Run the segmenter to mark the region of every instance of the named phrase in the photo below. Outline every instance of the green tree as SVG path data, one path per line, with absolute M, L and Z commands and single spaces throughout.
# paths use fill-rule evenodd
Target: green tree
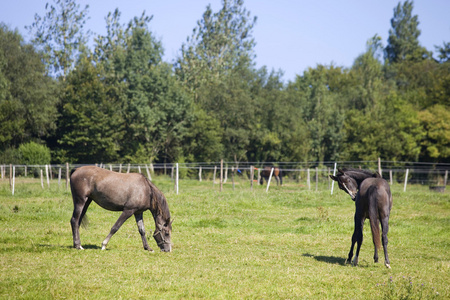
M 57 77 L 62 76 L 63 80 L 67 77 L 69 73 L 73 68 L 77 60 L 78 55 L 83 52 L 90 32 L 84 33 L 83 28 L 87 19 L 88 9 L 88 4 L 84 9 L 80 10 L 80 6 L 76 4 L 75 0 L 54 0 L 54 5 L 46 4 L 46 14 L 42 17 L 36 13 L 34 23 L 30 26 L 26 27 L 34 37 L 32 41 L 37 47 L 43 51 L 48 70 L 51 74 Z
M 11 31 L 4 25 L 0 23 L 0 151 L 10 147 L 15 148 L 21 144 L 36 139 L 43 139 L 51 133 L 55 128 L 55 122 L 57 114 L 56 106 L 57 100 L 55 93 L 55 88 L 54 81 L 50 78 L 44 75 L 45 66 L 42 63 L 40 54 L 36 52 L 32 45 L 25 44 L 21 35 L 16 31 Z
M 347 78 L 347 74 L 340 68 L 332 66 L 328 67 L 320 65 L 315 69 L 311 68 L 304 72 L 303 76 L 297 76 L 296 81 L 293 83 L 291 88 L 298 90 L 298 105 L 303 106 L 303 117 L 308 129 L 310 140 L 310 159 L 316 161 L 320 162 L 339 159 L 339 154 L 342 150 L 341 147 L 344 137 L 344 133 L 341 129 L 344 121 L 344 114 L 342 110 L 347 102 L 346 99 L 343 99 L 341 93 L 345 90 Z
M 450 61 L 450 42 L 445 42 L 444 41 L 443 46 L 439 47 L 440 46 L 435 46 L 436 49 L 439 53 L 439 57 L 438 55 L 439 60 L 441 63 Z
M 422 151 L 421 156 L 424 161 L 444 162 L 446 163 L 450 162 L 450 107 L 439 104 L 437 104 L 429 108 L 420 112 L 418 116 L 422 125 L 426 131 L 426 135 L 422 142 Z
M 419 23 L 417 15 L 412 16 L 413 5 L 413 1 L 405 1 L 402 6 L 400 2 L 395 9 L 394 7 L 394 15 L 390 22 L 392 27 L 389 31 L 388 44 L 386 48 L 386 57 L 390 63 L 397 63 L 404 60 L 421 60 L 428 57 L 431 57 L 431 53 L 426 50 L 425 48 L 420 46 L 418 38 L 419 38 L 421 32 L 418 28 Z
M 117 9 L 113 14 L 109 14 L 107 18 L 107 36 L 100 36 L 96 39 L 97 43 L 95 53 L 97 62 L 103 66 L 104 73 L 102 77 L 106 85 L 117 88 L 114 92 L 119 95 L 121 112 L 123 117 L 125 134 L 121 154 L 125 161 L 146 160 L 161 162 L 172 161 L 181 156 L 182 142 L 192 115 L 191 100 L 177 81 L 169 64 L 162 62 L 163 49 L 160 41 L 156 39 L 148 29 L 148 24 L 152 18 L 143 13 L 140 18 L 136 17 L 125 26 L 120 23 L 120 13 Z
M 254 98 L 251 93 L 249 82 L 254 79 L 253 62 L 254 55 L 253 50 L 255 44 L 251 34 L 256 18 L 250 18 L 250 13 L 244 8 L 242 0 L 224 1 L 222 8 L 216 13 L 208 6 L 192 35 L 182 47 L 181 54 L 177 61 L 176 68 L 176 73 L 186 89 L 193 95 L 195 102 L 207 113 L 218 119 L 223 130 L 222 142 L 225 149 L 226 159 L 245 160 L 250 139 L 250 135 L 254 130 Z
M 122 117 L 119 113 L 121 104 L 114 95 L 109 92 L 109 87 L 102 82 L 99 70 L 91 62 L 90 57 L 82 57 L 77 65 L 76 69 L 71 72 L 67 78 L 63 93 L 61 109 L 58 124 L 58 142 L 57 161 L 67 161 L 81 163 L 113 162 L 118 160 L 124 133 Z

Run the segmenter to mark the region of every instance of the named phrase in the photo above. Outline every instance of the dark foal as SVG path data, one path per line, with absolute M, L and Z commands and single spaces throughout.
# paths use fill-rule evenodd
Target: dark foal
M 374 253 L 374 261 L 378 263 L 378 249 L 381 248 L 379 223 L 381 222 L 382 235 L 381 240 L 383 245 L 386 267 L 390 268 L 390 263 L 387 248 L 388 240 L 387 236 L 389 228 L 389 217 L 393 202 L 389 184 L 377 173 L 356 169 L 339 169 L 337 176 L 330 175 L 330 178 L 338 182 L 339 188 L 348 193 L 355 202 L 356 208 L 354 218 L 355 226 L 350 250 L 346 263 L 351 261 L 355 243 L 357 243 L 356 255 L 353 260 L 353 265 L 357 266 L 360 249 L 363 241 L 363 227 L 366 218 L 369 218 L 375 250 Z

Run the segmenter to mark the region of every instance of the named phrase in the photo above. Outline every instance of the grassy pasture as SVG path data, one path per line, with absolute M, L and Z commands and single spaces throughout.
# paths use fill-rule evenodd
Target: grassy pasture
M 72 238 L 69 220 L 72 212 L 71 195 L 53 181 L 50 188 L 42 190 L 39 180 L 17 178 L 15 196 L 11 195 L 7 179 L 0 182 L 0 299 L 66 299 L 190 299 L 203 298 L 236 299 L 250 298 L 277 299 L 392 299 L 450 299 L 450 194 L 430 192 L 427 187 L 409 186 L 405 194 L 401 185 L 393 185 L 394 206 L 391 214 L 389 238 L 389 251 L 392 269 L 384 268 L 382 249 L 379 264 L 373 263 L 373 247 L 368 220 L 364 229 L 364 239 L 358 268 L 344 264 L 349 249 L 353 225 L 354 204 L 346 194 L 336 189 L 333 195 L 322 186 L 322 191 L 308 191 L 304 187 L 289 183 L 281 188 L 272 186 L 268 194 L 261 185 L 250 190 L 248 183 L 238 182 L 234 191 L 228 183 L 222 192 L 209 181 L 200 182 L 187 180 L 180 181 L 180 195 L 174 194 L 171 180 L 158 176 L 154 182 L 166 195 L 174 221 L 172 238 L 174 246 L 172 253 L 148 253 L 143 248 L 134 218 L 130 218 L 111 240 L 106 251 L 101 251 L 101 243 L 120 214 L 104 210 L 93 203 L 88 212 L 90 224 L 88 229 L 81 229 L 81 239 L 84 251 L 72 249 Z M 148 211 L 144 215 L 151 248 L 158 248 L 151 235 L 155 226 Z

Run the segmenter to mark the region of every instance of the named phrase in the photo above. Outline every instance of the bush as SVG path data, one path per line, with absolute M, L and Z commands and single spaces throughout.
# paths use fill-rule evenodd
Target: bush
M 21 155 L 19 151 L 16 149 L 12 148 L 8 148 L 0 154 L 0 164 L 13 164 L 15 165 L 20 164 L 21 159 Z
M 21 155 L 22 164 L 29 165 L 41 165 L 50 164 L 51 158 L 50 150 L 47 146 L 38 144 L 34 142 L 30 142 L 25 144 L 21 144 L 19 147 L 19 151 Z

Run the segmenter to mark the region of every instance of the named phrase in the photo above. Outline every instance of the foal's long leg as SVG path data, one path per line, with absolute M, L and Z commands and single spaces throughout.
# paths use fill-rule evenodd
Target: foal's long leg
M 389 227 L 388 223 L 389 217 L 385 217 L 381 220 L 382 234 L 382 241 L 385 258 L 385 265 L 387 268 L 391 268 L 390 266 L 390 262 L 388 256 L 387 246 L 388 242 L 387 234 L 388 234 Z
M 74 209 L 71 220 L 71 224 L 73 237 L 73 242 L 74 248 L 79 249 L 83 249 L 81 245 L 79 229 L 81 222 L 82 219 L 86 212 L 88 207 L 91 202 L 87 197 L 82 197 L 74 196 L 73 203 L 74 201 Z
M 143 213 L 141 212 L 135 214 L 135 217 L 139 232 L 141 236 L 143 244 L 144 249 L 149 251 L 151 252 L 155 252 L 149 246 L 146 237 L 145 233 L 146 235 L 143 219 Z
M 102 250 L 106 250 L 106 246 L 111 238 L 119 229 L 127 219 L 133 215 L 134 211 L 132 210 L 124 210 L 116 222 L 111 229 L 109 234 L 108 235 L 102 243 Z
M 357 245 L 356 252 L 355 256 L 353 260 L 353 264 L 355 267 L 358 263 L 359 254 L 363 241 L 363 229 L 365 218 L 361 217 L 358 221 L 355 217 L 355 227 L 356 241 Z

